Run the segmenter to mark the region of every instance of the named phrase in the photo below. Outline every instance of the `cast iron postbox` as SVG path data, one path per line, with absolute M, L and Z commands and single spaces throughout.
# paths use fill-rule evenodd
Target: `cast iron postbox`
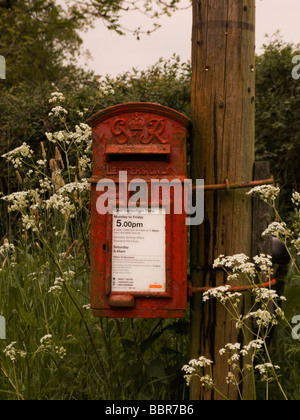
M 143 103 L 129 103 L 108 108 L 94 115 L 89 121 L 93 129 L 93 176 L 90 181 L 92 185 L 91 192 L 91 304 L 94 316 L 122 318 L 127 317 L 179 318 L 184 316 L 187 302 L 187 236 L 186 215 L 184 209 L 184 182 L 187 178 L 186 170 L 186 142 L 190 120 L 176 111 L 157 104 Z

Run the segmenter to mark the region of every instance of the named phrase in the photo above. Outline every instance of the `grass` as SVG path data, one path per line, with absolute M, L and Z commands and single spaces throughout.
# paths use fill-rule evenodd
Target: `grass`
M 180 368 L 188 357 L 188 320 L 134 320 L 98 319 L 93 317 L 90 310 L 82 306 L 89 304 L 90 269 L 82 247 L 75 246 L 66 260 L 62 251 L 60 261 L 63 271 L 72 273 L 62 290 L 55 293 L 48 293 L 58 275 L 57 268 L 49 256 L 49 252 L 30 237 L 19 239 L 12 261 L 6 261 L 0 275 L 0 313 L 7 319 L 7 340 L 0 340 L 0 399 L 76 400 L 103 399 L 181 399 L 186 397 L 186 391 Z M 11 342 L 16 342 L 15 349 L 27 352 L 25 358 L 16 355 L 16 361 L 12 362 L 3 352 Z M 52 335 L 51 345 L 41 348 L 41 338 L 48 334 Z M 63 347 L 67 354 L 61 358 L 57 351 Z

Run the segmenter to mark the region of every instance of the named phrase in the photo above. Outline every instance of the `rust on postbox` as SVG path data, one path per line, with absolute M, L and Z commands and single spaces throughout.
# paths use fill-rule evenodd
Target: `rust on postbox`
M 91 304 L 94 316 L 121 318 L 125 317 L 140 318 L 177 318 L 185 316 L 187 300 L 187 236 L 186 215 L 184 209 L 185 198 L 183 184 L 187 178 L 186 145 L 190 120 L 182 114 L 161 105 L 148 103 L 129 103 L 108 108 L 95 114 L 89 121 L 93 131 L 93 175 L 90 181 L 92 185 L 91 192 Z

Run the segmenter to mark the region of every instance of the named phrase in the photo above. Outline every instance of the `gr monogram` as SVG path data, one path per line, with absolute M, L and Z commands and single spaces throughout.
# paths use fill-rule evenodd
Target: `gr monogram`
M 146 116 L 144 117 L 138 113 L 134 113 L 128 118 L 123 117 L 119 117 L 112 121 L 110 125 L 111 132 L 118 144 L 124 144 L 128 143 L 129 139 L 133 139 L 137 142 L 144 144 L 149 144 L 154 142 L 158 142 L 162 144 L 167 143 L 169 139 L 168 136 L 164 136 L 166 125 L 164 118 Z

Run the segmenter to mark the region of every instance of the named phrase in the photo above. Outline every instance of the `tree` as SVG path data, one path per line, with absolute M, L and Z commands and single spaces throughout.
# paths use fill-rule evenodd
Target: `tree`
M 300 81 L 292 78 L 292 57 L 300 54 L 299 47 L 292 44 L 283 42 L 278 33 L 264 46 L 264 52 L 256 58 L 257 75 L 256 80 L 256 155 L 258 160 L 269 160 L 272 173 L 282 189 L 280 200 L 280 209 L 282 213 L 290 210 L 289 199 L 293 190 L 299 191 L 300 187 L 299 159 L 300 151 L 300 123 L 299 119 L 300 103 Z
M 120 34 L 130 31 L 139 37 L 141 32 L 149 34 L 161 26 L 157 23 L 160 15 L 169 14 L 178 9 L 181 0 L 141 0 L 137 1 L 129 0 L 89 0 L 84 2 L 77 0 L 68 0 L 62 5 L 55 0 L 0 0 L 0 52 L 6 59 L 8 72 L 6 83 L 1 85 L 7 87 L 25 80 L 37 84 L 41 81 L 47 80 L 51 82 L 67 77 L 66 72 L 75 72 L 76 59 L 81 51 L 82 40 L 80 36 L 80 31 L 88 29 L 96 19 L 101 19 L 109 30 L 113 30 Z M 122 14 L 139 11 L 154 21 L 152 28 L 146 31 L 141 28 L 124 28 L 122 24 Z
M 156 63 L 147 69 L 140 71 L 133 68 L 129 71 L 123 73 L 114 78 L 107 76 L 100 81 L 101 87 L 95 106 L 97 110 L 121 103 L 132 102 L 154 102 L 174 109 L 190 117 L 190 94 L 191 72 L 191 66 L 190 62 L 184 63 L 180 62 L 180 57 L 174 55 L 169 59 L 161 59 Z
M 76 61 L 82 42 L 78 31 L 82 28 L 82 22 L 73 18 L 60 6 L 53 0 L 18 0 L 20 1 L 1 2 L 0 13 L 0 51 L 6 60 L 6 80 L 1 80 L 0 86 L 1 100 L 0 149 L 0 155 L 19 146 L 25 141 L 35 150 L 39 147 L 40 141 L 44 140 L 45 132 L 50 129 L 47 117 L 49 112 L 49 104 L 46 99 L 50 97 L 51 92 L 58 90 L 69 92 L 67 99 L 75 104 L 86 106 L 92 92 L 97 91 L 98 82 L 91 72 L 84 71 L 77 66 Z M 16 180 L 14 169 L 1 158 L 0 163 L 1 176 L 0 180 L 1 190 L 4 194 L 15 189 Z M 3 235 L 7 234 L 8 219 L 5 209 L 2 213 L 3 229 Z
M 1 0 L 0 4 L 0 8 L 4 8 L 8 9 L 12 7 L 17 1 L 18 0 Z
M 53 0 L 38 1 L 34 0 L 20 0 L 16 2 L 10 2 L 8 7 L 1 7 L 0 12 L 0 52 L 6 58 L 7 72 L 7 78 L 5 83 L 1 83 L 0 88 L 4 89 L 21 82 L 27 81 L 35 86 L 44 81 L 54 82 L 67 77 L 75 71 L 75 60 L 80 50 L 82 41 L 78 33 L 82 23 L 72 18 Z
M 139 38 L 140 34 L 143 33 L 149 34 L 160 27 L 158 21 L 161 16 L 166 14 L 170 16 L 172 12 L 182 8 L 180 4 L 182 0 L 90 0 L 83 2 L 76 0 L 69 0 L 69 13 L 79 19 L 86 21 L 86 19 L 95 20 L 93 19 L 101 18 L 108 29 L 113 30 L 122 35 L 126 33 L 131 32 Z M 151 29 L 145 30 L 140 27 L 134 29 L 124 27 L 121 22 L 122 14 L 137 11 L 145 15 L 154 21 Z

